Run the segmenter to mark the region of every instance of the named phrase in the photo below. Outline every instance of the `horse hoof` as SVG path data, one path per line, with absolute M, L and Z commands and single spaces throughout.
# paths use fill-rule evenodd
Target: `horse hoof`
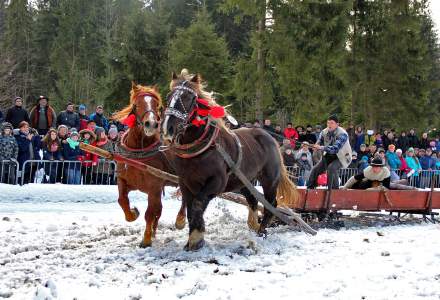
M 205 244 L 205 240 L 203 239 L 201 239 L 201 240 L 195 243 L 196 244 L 189 245 L 189 243 L 188 241 L 184 248 L 185 251 L 196 251 L 201 249 Z
M 152 242 L 151 241 L 147 242 L 142 241 L 139 245 L 140 248 L 147 248 L 152 246 Z
M 135 206 L 134 208 L 129 210 L 130 214 L 128 215 L 126 215 L 126 221 L 131 222 L 135 221 L 139 216 L 140 215 L 139 211 Z
M 183 218 L 176 218 L 176 220 L 175 225 L 176 229 L 180 230 L 184 229 L 186 224 L 186 220 L 185 217 L 181 217 Z
M 267 230 L 263 228 L 264 229 L 260 228 L 257 233 L 257 234 L 259 237 L 263 237 L 264 239 L 267 238 Z

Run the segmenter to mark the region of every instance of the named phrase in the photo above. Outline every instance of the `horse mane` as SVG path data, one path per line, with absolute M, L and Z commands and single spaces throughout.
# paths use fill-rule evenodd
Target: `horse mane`
M 126 118 L 131 113 L 136 100 L 139 94 L 146 93 L 150 94 L 155 98 L 157 99 L 158 103 L 158 109 L 161 109 L 163 106 L 162 99 L 159 93 L 156 88 L 157 87 L 151 86 L 143 86 L 138 84 L 132 83 L 132 88 L 130 92 L 130 104 L 124 108 L 114 113 L 112 117 L 113 120 L 121 121 L 121 120 Z
M 184 68 L 179 75 L 178 74 L 176 79 L 171 80 L 170 85 L 170 90 L 173 90 L 175 82 L 188 81 L 192 89 L 197 93 L 200 98 L 207 100 L 210 106 L 219 106 L 214 97 L 214 92 L 210 92 L 206 91 L 207 86 L 206 82 L 202 80 L 202 77 L 198 74 L 190 74 L 187 69 Z M 222 119 L 217 120 L 217 124 L 222 128 L 229 132 L 229 130 Z M 198 79 L 196 83 L 193 80 L 196 75 Z

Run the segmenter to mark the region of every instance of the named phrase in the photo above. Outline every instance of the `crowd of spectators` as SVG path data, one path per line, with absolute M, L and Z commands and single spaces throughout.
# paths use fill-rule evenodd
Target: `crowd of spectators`
M 432 138 L 428 138 L 428 132 L 423 132 L 419 138 L 414 129 L 397 133 L 394 129 L 386 129 L 381 132 L 374 132 L 374 130 L 365 130 L 360 126 L 355 128 L 350 125 L 346 129 L 353 152 L 352 161 L 348 168 L 360 171 L 365 169 L 376 155 L 380 155 L 392 172 L 392 180 L 410 179 L 416 187 L 421 185 L 423 171 L 437 171 L 440 175 L 440 143 L 438 134 Z M 279 142 L 286 167 L 297 168 L 300 175 L 298 179 L 299 185 L 305 185 L 309 177 L 311 170 L 320 160 L 323 154 L 313 150 L 311 146 L 317 141 L 322 129 L 321 125 L 294 126 L 290 122 L 283 131 L 279 125 L 272 126 L 271 120 L 265 119 L 262 125 L 259 121 L 243 123 L 242 127 L 259 127 L 265 129 Z M 430 185 L 424 182 L 424 186 Z
M 23 100 L 19 97 L 14 98 L 14 106 L 8 109 L 4 115 L 0 110 L 0 179 L 2 183 L 14 183 L 17 176 L 21 175 L 23 183 L 34 182 L 36 172 L 42 169 L 44 173 L 42 183 L 54 183 L 59 182 L 71 184 L 78 184 L 82 182 L 86 184 L 111 183 L 114 177 L 114 165 L 96 156 L 79 149 L 79 142 L 84 142 L 108 150 L 115 150 L 116 145 L 126 129 L 120 122 L 109 121 L 105 116 L 103 106 L 98 105 L 94 113 L 87 115 L 86 106 L 82 104 L 78 106 L 78 112 L 75 111 L 75 105 L 69 102 L 64 110 L 58 113 L 50 106 L 48 97 L 40 96 L 29 112 L 23 106 Z M 18 166 L 19 174 L 15 174 L 17 164 Z
M 79 141 L 112 151 L 127 128 L 119 122 L 110 121 L 106 118 L 103 105 L 98 105 L 92 114 L 87 115 L 87 107 L 83 104 L 76 106 L 69 101 L 64 110 L 58 113 L 53 109 L 47 96 L 40 96 L 29 112 L 23 106 L 23 98 L 15 97 L 13 106 L 4 113 L 0 112 L 1 133 L 0 138 L 0 179 L 5 182 L 18 175 L 10 165 L 17 164 L 24 183 L 33 182 L 37 170 L 44 169 L 43 182 L 51 183 L 60 182 L 75 184 L 82 182 L 87 184 L 103 182 L 103 178 L 97 179 L 97 174 L 105 175 L 104 181 L 111 180 L 114 170 L 106 161 L 79 149 Z M 440 147 L 439 136 L 430 139 L 427 132 L 423 132 L 419 138 L 414 129 L 398 132 L 393 129 L 388 129 L 378 132 L 367 130 L 360 126 L 356 127 L 350 125 L 346 128 L 353 151 L 353 160 L 348 168 L 360 171 L 366 168 L 375 155 L 380 155 L 392 171 L 393 179 L 411 178 L 419 185 L 421 171 L 440 171 Z M 285 165 L 290 168 L 296 168 L 299 172 L 298 184 L 305 185 L 314 165 L 318 163 L 322 155 L 319 151 L 313 151 L 311 145 L 316 144 L 322 129 L 321 125 L 294 126 L 289 122 L 284 129 L 279 125 L 272 126 L 271 120 L 267 119 L 262 122 L 245 122 L 240 126 L 249 128 L 256 127 L 262 128 L 271 134 L 279 144 Z M 29 160 L 57 161 L 66 163 L 46 163 L 42 164 L 32 163 L 24 164 Z

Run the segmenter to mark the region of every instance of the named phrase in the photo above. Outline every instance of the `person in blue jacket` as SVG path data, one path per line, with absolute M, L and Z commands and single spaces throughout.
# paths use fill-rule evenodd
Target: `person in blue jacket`
M 96 109 L 95 113 L 91 114 L 89 118 L 90 121 L 94 121 L 95 122 L 97 127 L 103 127 L 105 130 L 105 132 L 108 132 L 109 127 L 109 123 L 108 121 L 103 114 L 104 113 L 103 106 L 99 105 L 98 105 Z
M 396 148 L 394 144 L 390 144 L 388 147 L 388 150 L 385 155 L 386 157 L 387 162 L 391 169 L 392 170 L 396 170 L 400 169 L 401 165 L 401 163 L 400 159 L 397 154 L 396 155 L 395 148 Z
M 63 155 L 65 162 L 67 166 L 66 171 L 67 169 L 67 184 L 81 184 L 81 164 L 79 161 L 79 157 L 83 154 L 79 147 L 79 135 L 77 131 L 73 131 L 67 139 L 67 144 L 63 148 Z
M 21 121 L 19 125 L 19 130 L 15 136 L 18 146 L 18 155 L 17 160 L 19 164 L 19 168 L 22 172 L 22 176 L 24 176 L 23 181 L 24 184 L 33 182 L 35 177 L 35 173 L 38 168 L 38 163 L 28 163 L 24 166 L 25 162 L 28 160 L 41 160 L 40 154 L 41 144 L 41 139 L 36 130 L 29 127 L 29 123 L 25 121 Z

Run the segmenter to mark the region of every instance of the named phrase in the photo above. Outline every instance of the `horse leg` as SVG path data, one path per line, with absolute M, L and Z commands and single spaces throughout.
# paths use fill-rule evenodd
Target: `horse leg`
M 267 201 L 275 207 L 277 206 L 277 202 L 276 197 L 277 193 L 277 189 L 280 179 L 280 172 L 276 168 L 272 168 L 269 170 L 263 170 L 261 178 L 259 178 L 264 192 L 264 196 Z M 266 228 L 273 218 L 273 214 L 265 208 L 264 210 L 263 217 L 258 233 L 262 235 L 266 234 Z
M 176 215 L 175 227 L 180 230 L 184 228 L 186 223 L 186 202 L 184 198 L 182 196 L 182 201 L 180 209 L 177 216 Z
M 159 191 L 153 191 L 149 193 L 148 198 L 148 206 L 145 215 L 146 226 L 142 242 L 140 243 L 140 247 L 143 248 L 150 247 L 152 244 L 152 240 L 155 235 L 159 218 L 160 218 L 162 210 L 161 197 L 160 189 Z
M 257 232 L 259 231 L 260 226 L 258 222 L 258 209 L 257 211 L 258 206 L 258 202 L 256 199 L 250 192 L 247 188 L 243 188 L 242 190 L 241 188 L 241 192 L 245 197 L 248 203 L 248 218 L 247 223 L 250 230 Z
M 204 211 L 205 211 L 210 200 L 216 195 L 222 191 L 222 187 L 224 187 L 224 183 L 221 175 L 216 175 L 218 176 L 213 176 L 208 179 L 203 186 L 203 188 L 193 197 L 184 197 L 187 201 L 188 214 L 189 224 L 190 233 L 187 245 L 185 246 L 185 250 L 195 251 L 203 247 L 204 243 L 204 239 L 205 225 L 203 217 Z M 182 188 L 182 195 L 188 194 L 188 191 L 184 191 Z
M 130 209 L 130 204 L 128 196 L 129 190 L 128 191 L 128 186 L 125 180 L 119 178 L 118 181 L 118 187 L 119 195 L 118 202 L 123 211 L 124 212 L 126 221 L 131 222 L 135 221 L 138 217 L 139 216 L 139 212 L 137 208 Z

